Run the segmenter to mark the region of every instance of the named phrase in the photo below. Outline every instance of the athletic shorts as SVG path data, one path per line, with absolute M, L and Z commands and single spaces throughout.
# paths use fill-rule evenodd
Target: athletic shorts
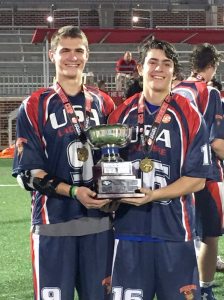
M 218 184 L 220 192 L 221 197 L 222 209 L 222 234 L 224 234 L 224 181 L 222 182 L 218 182 Z
M 224 212 L 222 202 L 222 195 L 223 191 L 222 190 L 223 186 L 221 186 L 222 183 L 215 182 L 207 182 L 204 189 L 200 191 L 195 193 L 196 218 L 196 230 L 197 234 L 202 240 L 207 237 L 217 237 L 222 235 L 223 221 L 223 214 Z
M 74 289 L 76 289 L 80 300 L 105 300 L 109 299 L 107 288 L 107 284 L 110 284 L 110 277 L 112 265 L 113 251 L 113 242 L 114 240 L 113 231 L 109 230 L 101 233 L 82 236 L 77 237 L 65 236 L 54 237 L 31 234 L 31 244 L 33 271 L 33 275 L 35 300 L 74 300 Z
M 127 300 L 131 299 L 146 300 L 153 300 L 156 294 L 158 300 L 175 300 L 192 299 L 197 300 L 201 299 L 198 274 L 197 264 L 193 240 L 188 242 L 144 242 L 121 240 L 115 240 L 115 246 L 114 259 L 112 277 L 112 291 L 111 300 Z

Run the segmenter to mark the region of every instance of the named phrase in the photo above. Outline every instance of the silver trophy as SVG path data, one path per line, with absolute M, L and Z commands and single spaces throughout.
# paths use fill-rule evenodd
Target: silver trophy
M 137 177 L 137 172 L 130 161 L 124 161 L 119 154 L 119 148 L 125 147 L 130 142 L 132 134 L 132 129 L 128 125 L 120 124 L 115 124 L 113 125 L 101 125 L 90 127 L 86 132 L 88 141 L 93 149 L 101 149 L 101 159 L 93 168 L 93 176 L 97 193 L 97 198 L 101 199 L 104 198 L 111 198 L 136 197 L 143 197 L 144 194 L 135 191 L 141 189 L 141 179 Z

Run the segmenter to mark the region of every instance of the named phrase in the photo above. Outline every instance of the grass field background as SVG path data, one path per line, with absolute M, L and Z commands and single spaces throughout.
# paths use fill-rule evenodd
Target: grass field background
M 29 248 L 30 213 L 30 197 L 29 192 L 24 191 L 18 186 L 16 180 L 11 175 L 11 171 L 12 159 L 0 159 L 0 300 L 33 300 L 32 275 Z M 224 273 L 216 273 L 215 282 L 216 286 L 214 290 L 217 300 L 224 300 Z M 219 244 L 219 254 L 224 257 L 224 237 L 221 237 Z

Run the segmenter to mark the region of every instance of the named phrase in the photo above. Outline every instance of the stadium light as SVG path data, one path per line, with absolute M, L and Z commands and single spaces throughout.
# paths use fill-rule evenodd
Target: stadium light
M 48 25 L 49 28 L 54 27 L 54 17 L 55 5 L 53 4 L 51 4 L 49 15 L 48 14 L 46 21 L 47 19 Z
M 46 19 L 48 24 L 49 29 L 50 28 L 54 27 L 54 17 L 52 15 L 48 15 Z
M 52 15 L 49 15 L 47 18 L 47 22 L 49 23 L 53 23 L 54 19 Z
M 133 23 L 137 23 L 139 21 L 139 17 L 137 16 L 133 16 L 132 19 Z

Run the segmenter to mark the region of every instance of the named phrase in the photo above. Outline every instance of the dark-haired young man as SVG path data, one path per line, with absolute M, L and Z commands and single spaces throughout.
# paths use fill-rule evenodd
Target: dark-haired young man
M 195 193 L 196 204 L 197 234 L 201 237 L 202 241 L 198 256 L 198 261 L 202 299 L 215 300 L 212 289 L 216 265 L 218 246 L 218 237 L 222 234 L 223 218 L 223 210 L 222 206 L 220 185 L 218 183 L 223 181 L 223 172 L 220 161 L 224 159 L 224 120 L 221 100 L 219 91 L 218 90 L 206 84 L 211 81 L 215 74 L 220 61 L 221 61 L 221 55 L 213 45 L 206 43 L 194 47 L 191 57 L 191 66 L 192 74 L 188 79 L 181 82 L 173 91 L 189 99 L 198 108 L 204 119 L 208 130 L 212 156 L 212 172 L 208 178 L 205 188 L 201 191 Z
M 200 292 L 194 243 L 194 202 L 191 193 L 202 189 L 210 168 L 209 163 L 208 139 L 204 123 L 196 108 L 186 99 L 179 95 L 170 95 L 172 81 L 179 69 L 177 53 L 173 46 L 168 42 L 156 40 L 151 40 L 141 48 L 138 64 L 138 70 L 143 79 L 143 92 L 135 95 L 123 102 L 109 117 L 109 124 L 122 123 L 127 124 L 135 128 L 130 144 L 123 150 L 122 155 L 125 160 L 133 162 L 133 166 L 142 179 L 142 187 L 140 191 L 146 195 L 141 198 L 123 198 L 115 216 L 115 233 L 116 237 L 114 259 L 114 265 L 112 275 L 112 286 L 113 300 L 130 299 L 139 299 L 152 300 L 156 294 L 158 300 L 200 299 Z
M 95 157 L 86 142 L 85 129 L 92 125 L 106 124 L 109 113 L 114 109 L 114 104 L 111 98 L 96 88 L 87 87 L 82 84 L 83 71 L 89 56 L 88 41 L 84 33 L 78 28 L 71 26 L 66 26 L 61 28 L 53 35 L 49 55 L 56 68 L 56 80 L 54 86 L 47 88 L 43 88 L 35 92 L 22 103 L 17 120 L 17 131 L 16 152 L 14 160 L 13 175 L 17 177 L 20 184 L 27 189 L 32 191 L 32 218 L 31 249 L 33 270 L 34 300 L 74 300 L 74 288 L 78 291 L 79 300 L 105 300 L 109 297 L 104 286 L 108 281 L 111 271 L 113 240 L 113 234 L 109 215 L 99 210 L 103 206 L 110 200 L 94 200 L 95 192 L 91 190 L 93 177 L 91 172 Z

